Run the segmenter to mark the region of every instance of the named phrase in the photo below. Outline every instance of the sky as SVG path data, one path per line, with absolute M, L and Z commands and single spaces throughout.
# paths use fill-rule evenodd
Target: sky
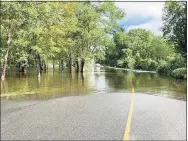
M 125 28 L 126 31 L 129 31 L 130 29 L 139 28 L 144 28 L 153 32 L 154 34 L 158 35 L 162 35 L 162 33 L 160 30 L 160 29 L 162 26 L 162 10 L 164 6 L 165 2 L 115 2 L 117 6 L 118 7 L 123 10 L 126 14 L 125 18 L 119 21 L 120 25 Z

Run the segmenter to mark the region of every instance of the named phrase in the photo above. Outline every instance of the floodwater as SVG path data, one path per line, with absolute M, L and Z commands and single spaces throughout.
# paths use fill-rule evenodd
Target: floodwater
M 86 95 L 98 93 L 109 93 L 119 92 L 127 94 L 131 92 L 133 86 L 136 94 L 137 92 L 141 93 L 155 95 L 165 97 L 182 100 L 186 100 L 186 89 L 187 85 L 185 80 L 177 80 L 173 78 L 159 75 L 154 73 L 149 73 L 133 72 L 124 70 L 106 69 L 102 69 L 98 72 L 93 72 L 77 73 L 59 72 L 58 68 L 52 69 L 50 67 L 47 73 L 43 73 L 39 80 L 36 73 L 36 68 L 29 68 L 26 73 L 20 73 L 14 68 L 10 68 L 12 69 L 8 69 L 6 76 L 6 80 L 1 82 L 1 98 L 3 99 L 18 100 L 22 99 L 33 100 L 43 100 L 55 98 L 59 97 L 68 96 Z

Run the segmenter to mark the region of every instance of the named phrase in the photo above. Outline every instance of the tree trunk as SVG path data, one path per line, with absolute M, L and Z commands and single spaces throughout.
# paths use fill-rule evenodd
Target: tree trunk
M 47 69 L 46 63 L 47 62 L 43 61 L 44 69 L 45 74 Z
M 20 71 L 21 72 L 25 72 L 25 67 L 21 66 Z
M 18 68 L 19 72 L 25 72 L 25 66 L 27 62 L 22 61 L 18 63 Z
M 7 64 L 8 55 L 10 47 L 11 39 L 11 34 L 9 31 L 7 38 L 7 49 L 3 60 L 2 69 L 1 80 L 5 80 L 5 76 Z
M 75 60 L 76 68 L 76 72 L 79 72 L 79 63 L 78 59 Z
M 41 74 L 43 70 L 42 63 L 40 56 L 39 54 L 39 62 L 40 72 Z
M 80 72 L 83 72 L 85 63 L 85 59 L 83 57 L 81 60 L 81 67 Z
M 69 70 L 70 74 L 72 71 L 72 60 L 70 58 L 68 64 Z
M 42 69 L 40 55 L 38 53 L 36 56 L 36 61 L 37 69 L 37 73 L 38 77 L 40 77 L 42 72 Z
M 5 54 L 3 61 L 2 69 L 1 80 L 5 80 L 5 76 L 7 64 L 7 60 L 8 56 L 9 48 L 8 48 Z
M 68 60 L 68 62 L 69 71 L 71 74 L 72 70 L 72 57 L 70 52 Z
M 61 63 L 61 71 L 64 71 L 64 63 L 62 58 Z
M 64 63 L 62 58 L 59 62 L 59 68 L 61 72 L 64 70 Z
M 84 77 L 83 73 L 81 73 L 82 85 L 82 89 L 84 89 Z

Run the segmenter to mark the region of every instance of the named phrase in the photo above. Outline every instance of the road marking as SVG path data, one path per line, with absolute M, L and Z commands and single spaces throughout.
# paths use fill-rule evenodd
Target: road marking
M 122 140 L 129 140 L 130 129 L 132 117 L 133 110 L 134 100 L 134 87 L 132 87 L 132 93 L 131 102 L 130 106 L 129 113 L 127 121 L 125 130 L 124 139 Z

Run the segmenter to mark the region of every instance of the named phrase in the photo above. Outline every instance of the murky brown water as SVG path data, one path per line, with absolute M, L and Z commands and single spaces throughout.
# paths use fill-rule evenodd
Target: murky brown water
M 28 69 L 27 73 L 20 73 L 14 68 L 8 70 L 6 78 L 6 81 L 1 83 L 1 97 L 8 99 L 29 99 L 36 100 L 49 99 L 58 97 L 65 96 L 86 95 L 94 93 L 102 93 L 106 92 L 110 94 L 112 92 L 127 92 L 131 92 L 132 85 L 130 81 L 133 81 L 135 92 L 139 92 L 166 97 L 177 99 L 186 100 L 186 81 L 178 80 L 173 78 L 150 73 L 138 73 L 122 70 L 106 69 L 105 71 L 104 69 L 99 72 L 86 72 L 82 74 L 78 73 L 72 73 L 64 72 L 60 73 L 58 69 L 53 70 L 49 69 L 48 73 L 42 75 L 40 79 L 38 79 L 36 73 L 36 69 L 32 68 Z

